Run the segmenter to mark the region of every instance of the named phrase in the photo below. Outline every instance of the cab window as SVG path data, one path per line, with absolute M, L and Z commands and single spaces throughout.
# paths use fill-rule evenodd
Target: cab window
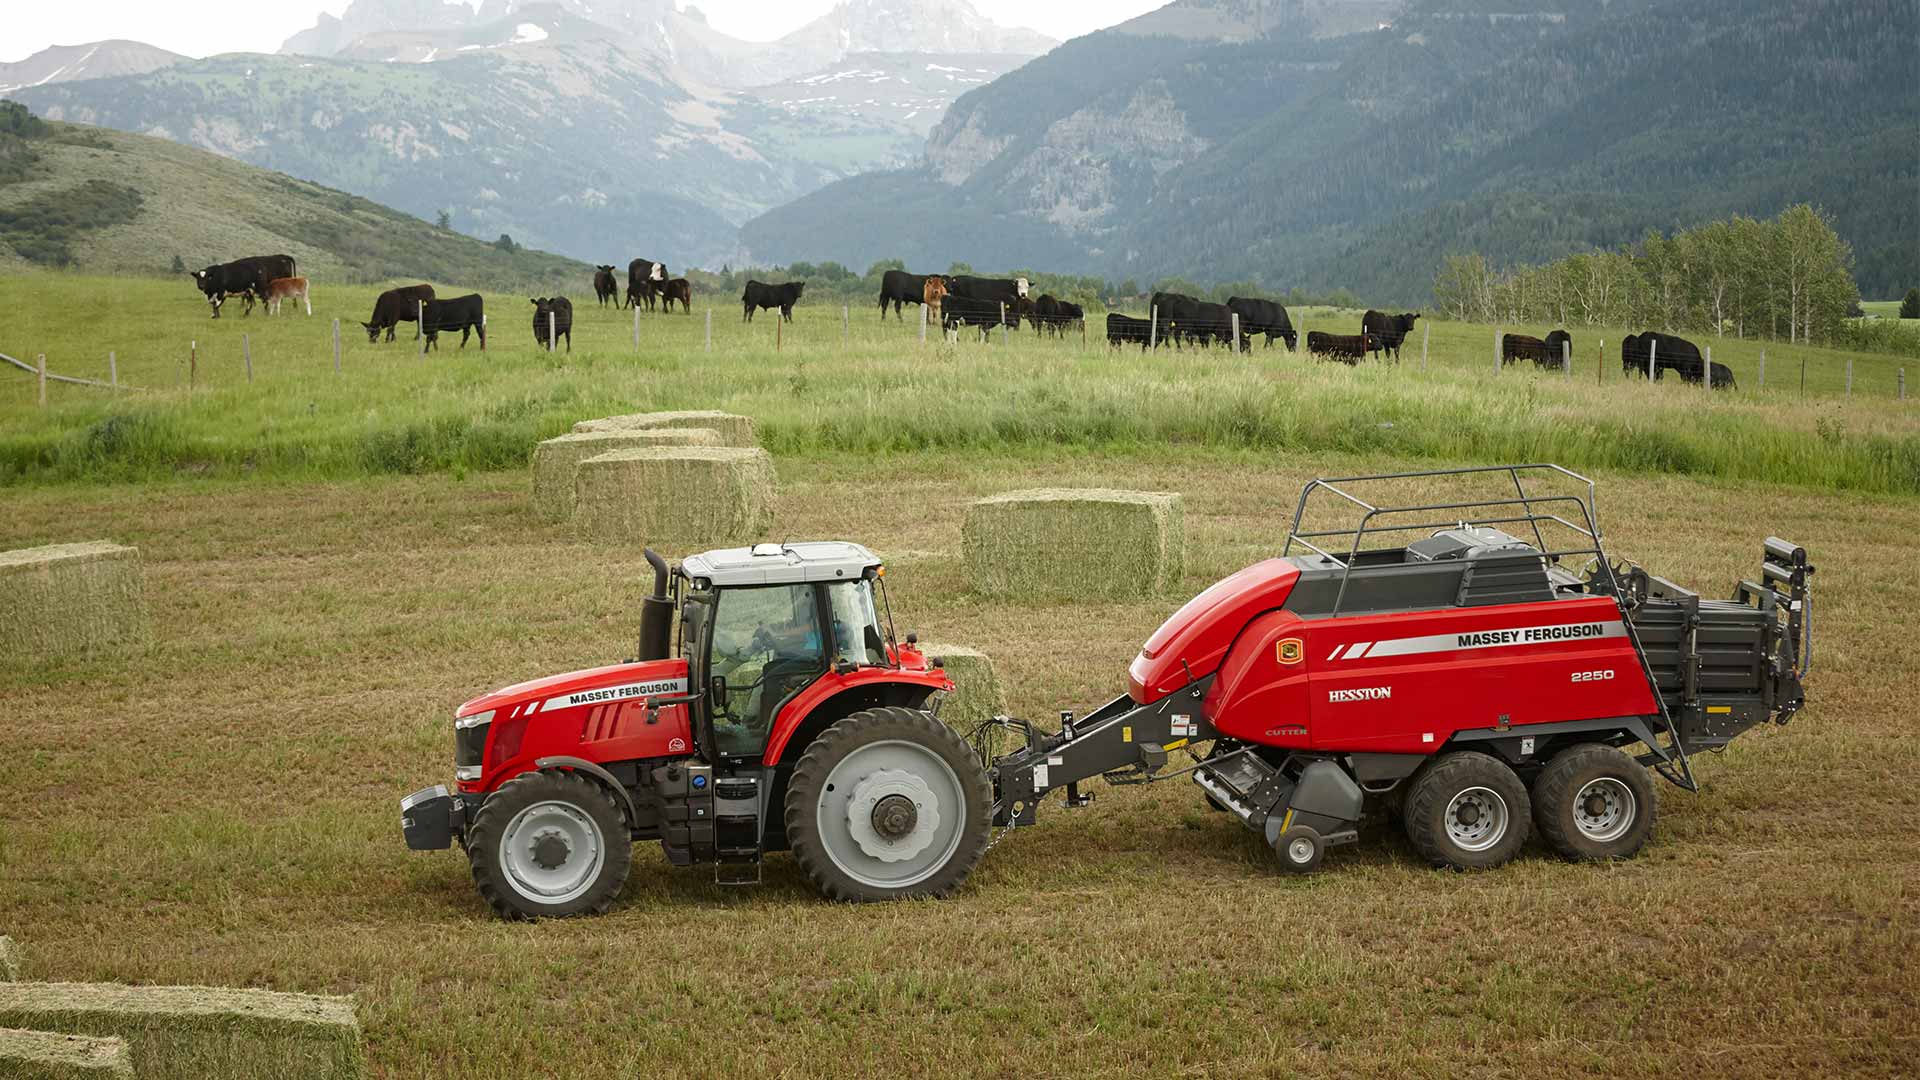
M 763 751 L 780 704 L 821 675 L 828 663 L 818 620 L 814 589 L 809 584 L 723 590 L 713 615 L 709 675 L 726 679 L 724 701 L 715 704 L 713 724 L 718 753 L 727 757 L 754 757 Z
M 884 665 L 888 663 L 884 634 L 877 612 L 872 582 L 862 580 L 829 584 L 827 590 L 833 626 L 834 661 L 866 665 Z

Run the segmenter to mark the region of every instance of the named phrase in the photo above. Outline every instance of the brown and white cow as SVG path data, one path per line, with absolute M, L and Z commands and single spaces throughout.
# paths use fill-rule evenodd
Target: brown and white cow
M 935 326 L 941 325 L 941 302 L 947 294 L 946 277 L 939 275 L 927 275 L 924 280 L 923 289 L 923 304 L 928 310 L 928 320 Z
M 303 276 L 276 278 L 268 283 L 267 292 L 267 310 L 269 315 L 278 315 L 282 300 L 292 298 L 304 304 L 307 316 L 312 315 L 308 279 Z

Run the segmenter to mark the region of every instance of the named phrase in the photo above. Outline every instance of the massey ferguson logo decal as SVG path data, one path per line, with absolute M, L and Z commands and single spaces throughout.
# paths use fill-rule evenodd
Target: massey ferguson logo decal
M 1511 627 L 1335 645 L 1326 659 L 1330 662 L 1486 648 L 1496 648 L 1626 637 L 1623 622 L 1615 620 L 1539 626 Z
M 683 678 L 616 685 L 580 691 L 547 699 L 539 708 L 544 711 L 549 711 L 587 705 L 686 693 L 687 681 Z
M 1459 648 L 1468 648 L 1601 637 L 1605 635 L 1602 623 L 1585 623 L 1568 625 L 1511 629 L 1456 634 Z
M 1330 703 L 1336 703 L 1387 700 L 1391 698 L 1391 687 L 1381 686 L 1330 690 L 1328 697 Z
M 1304 654 L 1304 644 L 1301 638 L 1287 638 L 1279 641 L 1276 646 L 1276 655 L 1278 663 L 1285 665 L 1299 664 Z

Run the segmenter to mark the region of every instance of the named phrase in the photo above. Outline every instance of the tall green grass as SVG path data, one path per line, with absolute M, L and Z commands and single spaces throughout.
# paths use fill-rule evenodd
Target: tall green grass
M 1085 343 L 1014 333 L 1006 344 L 919 342 L 917 324 L 890 321 L 803 305 L 776 345 L 771 313 L 743 325 L 729 298 L 714 298 L 714 349 L 704 348 L 704 315 L 642 315 L 642 347 L 633 348 L 631 316 L 583 304 L 576 313 L 574 353 L 549 355 L 533 348 L 526 298 L 489 295 L 490 351 L 448 348 L 423 360 L 410 340 L 370 347 L 358 326 L 376 290 L 316 286 L 316 312 L 343 316 L 342 371 L 333 372 L 328 318 L 209 319 L 189 284 L 167 281 L 111 281 L 51 275 L 0 279 L 0 352 L 48 353 L 53 370 L 100 378 L 107 348 L 118 348 L 121 379 L 152 388 L 140 394 L 55 386 L 50 409 L 37 409 L 30 375 L 0 373 L 0 484 L 134 480 L 179 475 L 314 477 L 522 468 L 534 444 L 585 417 L 650 409 L 721 408 L 754 416 L 770 449 L 781 454 L 1129 452 L 1175 447 L 1254 455 L 1333 450 L 1421 460 L 1554 460 L 1579 468 L 1686 473 L 1872 491 L 1920 494 L 1920 430 L 1910 401 L 1895 400 L 1896 360 L 1769 345 L 1768 387 L 1757 385 L 1758 344 L 1716 341 L 1715 358 L 1742 373 L 1738 392 L 1624 378 L 1616 362 L 1596 364 L 1600 333 L 1577 334 L 1574 375 L 1491 367 L 1493 328 L 1442 322 L 1408 340 L 1402 362 L 1345 368 L 1274 350 L 1108 351 L 1095 319 Z M 117 297 L 106 316 L 68 320 L 43 313 L 77 311 L 102 290 Z M 1353 313 L 1312 310 L 1296 313 L 1309 328 L 1345 329 Z M 251 344 L 255 377 L 247 381 L 238 345 L 243 332 Z M 1844 396 L 1844 363 L 1854 361 L 1854 395 Z M 1809 391 L 1798 390 L 1799 360 L 1809 362 Z M 198 348 L 188 390 L 188 339 Z

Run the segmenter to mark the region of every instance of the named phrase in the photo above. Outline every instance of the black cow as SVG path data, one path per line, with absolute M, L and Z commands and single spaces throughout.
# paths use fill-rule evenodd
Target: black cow
M 621 306 L 618 285 L 613 265 L 598 265 L 594 279 L 594 288 L 600 306 L 604 307 L 611 299 L 617 309 Z
M 1547 344 L 1542 339 L 1526 335 L 1507 333 L 1501 335 L 1501 363 L 1505 366 L 1520 360 L 1530 360 L 1539 368 L 1558 368 L 1558 355 L 1550 354 Z
M 1413 327 L 1414 322 L 1420 317 L 1417 313 L 1405 313 L 1398 315 L 1390 315 L 1371 309 L 1364 313 L 1362 323 L 1363 334 L 1369 337 L 1372 343 L 1369 349 L 1377 360 L 1382 352 L 1388 353 L 1397 363 L 1404 339 Z
M 1017 309 L 1021 300 L 1028 298 L 1029 282 L 1025 277 L 1000 279 L 963 275 L 946 276 L 947 295 L 976 300 L 1006 303 L 1011 311 Z
M 804 281 L 768 284 L 750 280 L 746 284 L 742 295 L 743 311 L 743 321 L 751 322 L 756 309 L 778 308 L 783 320 L 792 322 L 792 309 L 800 298 L 805 285 Z
M 1673 370 L 1690 382 L 1699 382 L 1706 370 L 1699 348 L 1688 339 L 1653 331 L 1647 331 L 1637 335 L 1629 335 L 1621 341 L 1623 370 L 1629 374 L 1647 375 L 1650 360 L 1653 368 L 1652 378 L 1659 379 L 1666 371 Z
M 650 311 L 654 309 L 658 289 L 668 278 L 667 267 L 662 263 L 636 258 L 628 266 L 627 305 L 637 307 L 643 300 Z
M 215 264 L 191 273 L 199 287 L 210 303 L 212 318 L 219 319 L 221 306 L 229 295 L 245 295 L 248 299 L 245 314 L 250 313 L 253 299 L 265 304 L 268 298 L 268 285 L 272 280 L 297 276 L 295 260 L 289 255 L 249 257 L 222 264 Z
M 1057 333 L 1064 334 L 1070 329 L 1078 327 L 1084 329 L 1085 318 L 1083 309 L 1079 303 L 1061 300 L 1057 302 L 1053 326 Z
M 1269 348 L 1276 337 L 1283 339 L 1291 352 L 1297 345 L 1297 335 L 1283 306 L 1276 302 L 1258 298 L 1232 297 L 1225 303 L 1229 311 L 1239 315 L 1243 351 L 1248 345 L 1253 334 L 1265 334 L 1265 345 Z
M 1307 336 L 1308 351 L 1311 356 L 1324 359 L 1336 359 L 1354 366 L 1370 351 L 1374 351 L 1378 345 L 1372 334 L 1364 331 L 1358 335 L 1338 335 L 1317 331 L 1310 331 Z
M 677 300 L 682 304 L 683 314 L 690 314 L 691 287 L 689 279 L 675 278 L 663 283 L 659 290 L 662 298 L 663 312 L 670 312 L 673 303 Z
M 427 300 L 424 305 L 424 331 L 428 349 L 437 349 L 437 336 L 442 331 L 460 330 L 462 334 L 461 349 L 467 343 L 470 333 L 477 332 L 481 350 L 485 350 L 486 340 L 483 298 L 476 293 L 447 300 Z
M 902 318 L 901 311 L 903 303 L 924 304 L 927 277 L 940 275 L 916 275 L 903 270 L 888 270 L 883 274 L 879 297 L 880 313 L 883 319 L 889 303 L 893 304 L 893 310 L 897 320 Z
M 567 352 L 571 351 L 571 324 L 573 312 L 571 302 L 566 296 L 548 298 L 529 298 L 535 306 L 533 327 L 536 344 L 549 351 L 557 344 L 557 339 L 564 336 L 567 343 Z M 556 340 L 549 342 L 549 327 Z
M 1110 346 L 1123 346 L 1130 343 L 1138 343 L 1144 353 L 1152 338 L 1151 324 L 1149 320 L 1116 313 L 1108 313 L 1106 327 L 1106 336 Z
M 1223 304 L 1204 301 L 1182 294 L 1156 292 L 1149 298 L 1159 323 L 1158 338 L 1172 340 L 1176 346 L 1185 341 L 1204 345 L 1214 341 L 1227 342 L 1231 336 L 1232 312 Z
M 980 328 L 982 340 L 986 339 L 992 327 L 1004 325 L 1014 329 L 1020 317 L 1015 307 L 1000 300 L 986 300 L 949 293 L 942 301 L 940 307 L 941 324 L 944 331 L 955 334 L 963 324 Z
M 1572 337 L 1565 329 L 1557 329 L 1547 334 L 1544 340 L 1546 347 L 1556 366 L 1563 362 L 1570 368 L 1572 352 Z
M 420 303 L 435 299 L 433 286 L 426 284 L 413 285 L 386 290 L 377 298 L 370 321 L 361 323 L 369 334 L 369 344 L 376 343 L 382 330 L 386 332 L 386 341 L 393 342 L 397 323 L 403 321 L 417 322 Z

